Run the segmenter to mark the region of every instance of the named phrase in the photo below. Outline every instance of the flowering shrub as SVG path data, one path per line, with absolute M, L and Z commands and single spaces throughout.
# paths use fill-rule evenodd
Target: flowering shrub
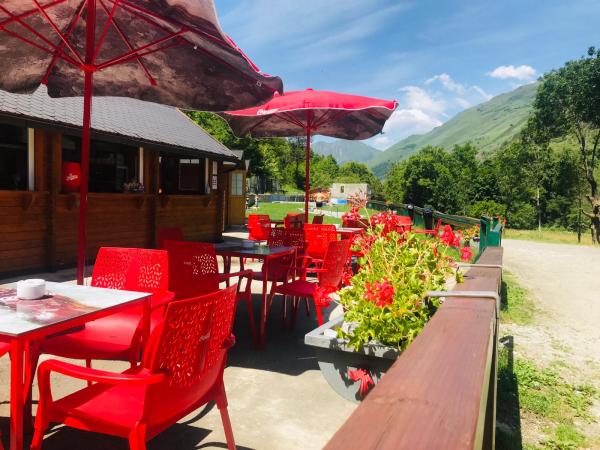
M 471 227 L 464 230 L 463 231 L 463 237 L 465 244 L 465 245 L 469 244 L 472 239 L 479 237 L 480 231 L 480 225 L 476 225 Z
M 382 212 L 372 215 L 370 219 L 371 226 L 376 227 L 381 226 L 380 233 L 385 236 L 393 231 L 399 233 L 404 233 L 406 225 L 401 222 L 400 216 L 389 211 L 385 211 L 387 212 Z
M 363 238 L 358 242 L 363 254 L 359 261 L 361 268 L 351 280 L 352 284 L 339 292 L 339 300 L 345 311 L 345 321 L 350 324 L 349 328 L 342 327 L 338 331 L 338 336 L 348 341 L 349 345 L 358 348 L 372 340 L 401 349 L 406 348 L 415 338 L 439 306 L 439 298 L 425 299 L 426 291 L 443 289 L 447 277 L 453 273 L 451 265 L 452 259 L 437 251 L 438 241 L 417 236 L 410 233 L 402 234 L 395 230 L 386 229 L 388 219 L 365 232 Z M 389 218 L 389 223 L 393 223 L 394 218 Z
M 346 212 L 342 214 L 342 222 L 358 221 L 362 219 L 362 217 L 359 212 L 359 207 L 351 207 L 349 212 Z

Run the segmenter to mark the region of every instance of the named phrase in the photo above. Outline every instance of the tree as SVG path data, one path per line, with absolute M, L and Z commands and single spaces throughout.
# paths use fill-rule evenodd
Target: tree
M 600 196 L 596 171 L 600 154 L 600 52 L 591 47 L 588 51 L 588 55 L 577 60 L 567 62 L 562 68 L 549 72 L 543 76 L 534 103 L 534 112 L 531 121 L 535 132 L 533 137 L 537 144 L 549 143 L 553 139 L 574 136 L 578 145 L 580 161 L 588 189 L 586 196 L 590 209 L 582 211 L 591 221 L 593 243 L 600 244 Z

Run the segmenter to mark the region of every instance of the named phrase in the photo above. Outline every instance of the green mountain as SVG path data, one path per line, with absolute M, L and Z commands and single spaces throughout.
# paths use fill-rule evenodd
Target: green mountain
M 470 142 L 478 147 L 482 153 L 493 151 L 507 141 L 513 139 L 526 123 L 531 110 L 537 87 L 537 82 L 519 87 L 513 91 L 496 96 L 488 101 L 463 111 L 444 124 L 423 135 L 412 135 L 400 141 L 377 155 L 367 164 L 379 178 L 384 176 L 392 163 L 404 159 L 427 145 L 438 146 L 449 149 L 455 145 Z
M 360 141 L 345 140 L 339 139 L 339 140 L 328 142 L 319 141 L 312 144 L 311 148 L 317 153 L 325 156 L 332 155 L 339 165 L 349 161 L 361 162 L 364 163 L 374 158 L 381 152 L 370 146 Z

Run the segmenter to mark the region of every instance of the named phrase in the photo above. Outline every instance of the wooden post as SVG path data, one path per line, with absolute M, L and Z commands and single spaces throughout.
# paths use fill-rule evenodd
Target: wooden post
M 48 144 L 48 162 L 47 166 L 48 170 L 48 188 L 49 192 L 48 207 L 47 238 L 46 255 L 48 270 L 55 271 L 57 267 L 57 247 L 56 243 L 58 230 L 56 224 L 56 212 L 58 201 L 58 196 L 61 190 L 62 164 L 62 135 L 57 132 L 48 132 L 45 134 Z

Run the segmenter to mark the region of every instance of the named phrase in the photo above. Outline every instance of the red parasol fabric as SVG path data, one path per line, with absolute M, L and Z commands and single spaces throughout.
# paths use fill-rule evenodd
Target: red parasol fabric
M 256 137 L 289 136 L 306 136 L 305 217 L 308 220 L 308 203 L 310 183 L 310 135 L 317 134 L 344 139 L 357 140 L 367 139 L 381 132 L 385 123 L 397 106 L 396 100 L 385 100 L 326 91 L 318 91 L 308 89 L 303 91 L 294 91 L 281 95 L 275 95 L 272 100 L 260 106 L 240 110 L 226 111 L 222 115 L 228 122 L 235 134 L 239 136 L 250 134 Z
M 127 96 L 189 109 L 216 111 L 254 106 L 270 99 L 275 91 L 282 91 L 282 80 L 262 73 L 221 30 L 212 0 L 3 0 L 0 4 L 0 56 L 3 66 L 0 76 L 0 88 L 15 93 L 33 93 L 41 83 L 47 85 L 51 97 L 83 96 L 84 106 L 81 189 L 78 246 L 78 282 L 82 284 L 86 243 L 87 197 L 89 167 L 90 121 L 93 96 Z

